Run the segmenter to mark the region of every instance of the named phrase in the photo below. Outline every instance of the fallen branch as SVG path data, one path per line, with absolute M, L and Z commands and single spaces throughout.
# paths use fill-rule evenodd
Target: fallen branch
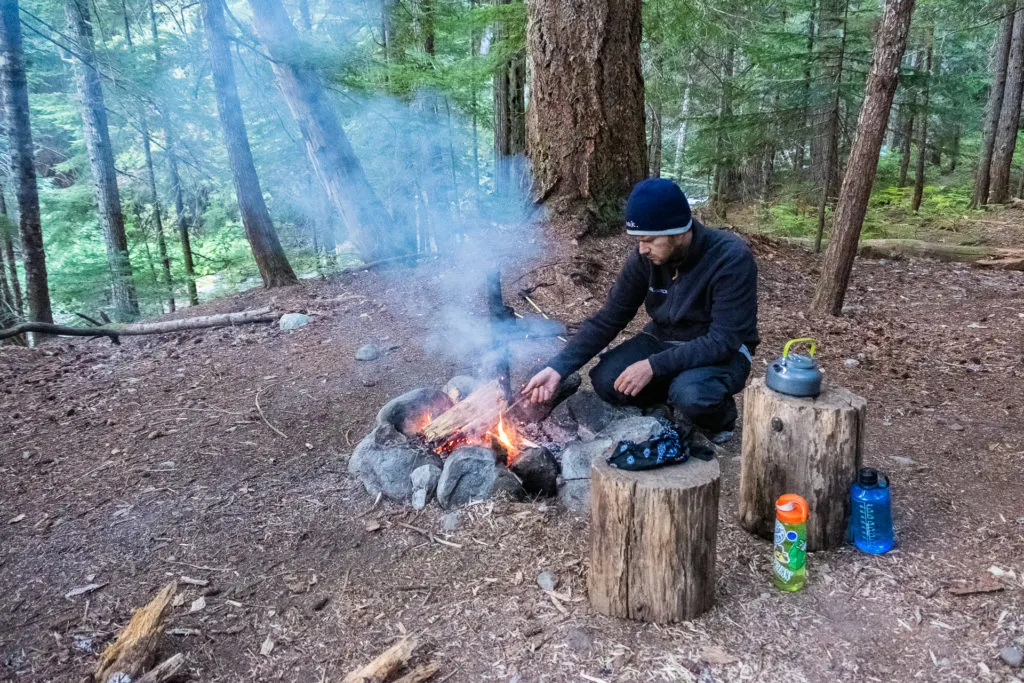
M 503 391 L 498 380 L 494 380 L 475 390 L 462 401 L 434 418 L 422 431 L 424 438 L 430 443 L 440 443 L 448 440 L 457 434 L 468 438 L 482 434 L 496 424 L 505 404 Z
M 439 669 L 438 665 L 431 663 L 432 664 L 422 665 L 414 669 L 400 678 L 396 679 L 393 683 L 421 683 L 428 680 L 436 674 Z
M 396 671 L 407 663 L 411 657 L 418 644 L 415 638 L 406 638 L 389 648 L 367 665 L 352 672 L 343 679 L 342 683 L 383 683 Z
M 105 683 L 113 673 L 122 673 L 134 679 L 152 666 L 162 637 L 164 617 L 175 593 L 176 585 L 172 582 L 162 589 L 159 594 L 145 606 L 137 611 L 121 632 L 116 641 L 107 647 L 101 655 L 95 669 L 94 678 L 97 683 Z
M 1020 271 L 1024 270 L 1024 249 L 1013 249 L 982 246 L 935 243 L 909 239 L 867 239 L 860 242 L 858 248 L 858 256 L 871 259 L 920 258 L 934 259 L 945 262 L 960 262 L 983 268 Z M 783 244 L 790 244 L 807 248 L 813 248 L 813 240 L 809 238 L 780 237 L 773 239 Z
M 436 253 L 422 253 L 418 254 L 409 254 L 401 256 L 382 259 L 360 265 L 341 269 L 331 275 L 339 275 L 367 271 L 380 266 L 405 261 L 414 261 L 429 258 L 439 257 L 442 254 Z
M 119 336 L 137 336 L 242 324 L 272 322 L 276 319 L 269 308 L 149 323 L 110 324 L 99 327 L 85 328 L 35 322 L 25 322 L 0 331 L 0 340 L 30 332 L 56 335 L 93 337 L 104 336 L 115 338 Z
M 164 683 L 173 680 L 181 675 L 184 669 L 185 663 L 184 654 L 178 653 L 171 657 L 136 680 L 135 683 Z

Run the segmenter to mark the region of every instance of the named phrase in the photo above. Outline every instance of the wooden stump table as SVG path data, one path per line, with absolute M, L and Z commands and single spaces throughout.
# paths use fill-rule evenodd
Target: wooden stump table
M 594 610 L 607 615 L 648 622 L 667 623 L 692 619 L 710 609 L 714 601 L 716 545 L 720 470 L 716 459 L 709 462 L 691 459 L 684 463 L 641 472 L 618 470 L 597 457 L 592 466 L 591 493 L 591 562 L 588 581 L 589 598 Z
M 845 542 L 850 505 L 848 489 L 855 479 L 861 463 L 866 400 L 844 389 L 826 386 L 818 397 L 813 399 L 786 396 L 767 388 L 762 379 L 756 379 L 745 389 L 739 513 L 741 527 L 766 539 L 773 539 L 776 499 L 785 492 L 799 494 L 808 501 L 807 543 L 809 552 L 837 547 Z

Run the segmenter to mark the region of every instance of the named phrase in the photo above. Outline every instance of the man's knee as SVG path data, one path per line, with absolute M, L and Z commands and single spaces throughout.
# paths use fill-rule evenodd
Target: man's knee
M 592 368 L 589 374 L 595 393 L 603 400 L 609 403 L 616 404 L 622 402 L 622 396 L 619 392 L 615 390 L 614 385 L 620 373 L 606 359 L 602 359 L 599 363 Z
M 674 408 L 689 416 L 701 415 L 721 408 L 726 405 L 731 394 L 724 383 L 715 378 L 696 378 L 690 379 L 682 376 L 676 378 L 670 386 L 669 399 Z

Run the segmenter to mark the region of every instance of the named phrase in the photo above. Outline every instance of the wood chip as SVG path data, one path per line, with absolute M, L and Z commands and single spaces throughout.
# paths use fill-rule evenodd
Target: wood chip
M 22 513 L 9 520 L 8 524 L 15 524 L 20 522 L 24 520 L 26 516 L 24 513 Z
M 275 646 L 275 642 L 269 634 L 262 644 L 260 650 L 260 654 L 264 656 L 269 656 L 273 651 Z
M 200 611 L 205 609 L 206 605 L 205 596 L 200 596 L 191 603 L 189 612 L 192 613 Z
M 738 658 L 728 653 L 722 648 L 718 646 L 710 646 L 701 649 L 700 657 L 709 664 L 719 666 L 725 666 L 739 662 Z
M 365 523 L 365 530 L 372 533 L 381 529 L 382 525 L 378 521 L 370 520 Z
M 69 599 L 96 591 L 107 585 L 107 583 L 97 584 L 99 583 L 92 583 L 74 588 L 64 595 L 65 599 Z
M 964 581 L 959 585 L 948 589 L 951 594 L 960 596 L 1001 591 L 1005 589 L 1005 585 L 997 578 L 990 575 L 986 575 L 972 581 Z
M 182 583 L 195 586 L 204 587 L 208 585 L 210 581 L 203 579 L 197 579 L 182 575 L 179 580 Z

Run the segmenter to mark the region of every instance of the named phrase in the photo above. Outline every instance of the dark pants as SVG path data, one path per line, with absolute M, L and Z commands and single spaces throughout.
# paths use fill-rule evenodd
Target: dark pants
M 708 431 L 715 432 L 734 429 L 737 411 L 733 395 L 743 390 L 750 368 L 750 363 L 744 355 L 737 351 L 733 358 L 722 364 L 688 369 L 672 377 L 655 377 L 639 395 L 631 397 L 614 390 L 614 385 L 620 374 L 633 363 L 643 360 L 671 347 L 648 334 L 642 333 L 601 355 L 599 363 L 591 370 L 590 375 L 595 392 L 604 400 L 615 405 L 636 405 L 642 407 L 668 402 L 678 415 L 684 416 L 697 426 Z

